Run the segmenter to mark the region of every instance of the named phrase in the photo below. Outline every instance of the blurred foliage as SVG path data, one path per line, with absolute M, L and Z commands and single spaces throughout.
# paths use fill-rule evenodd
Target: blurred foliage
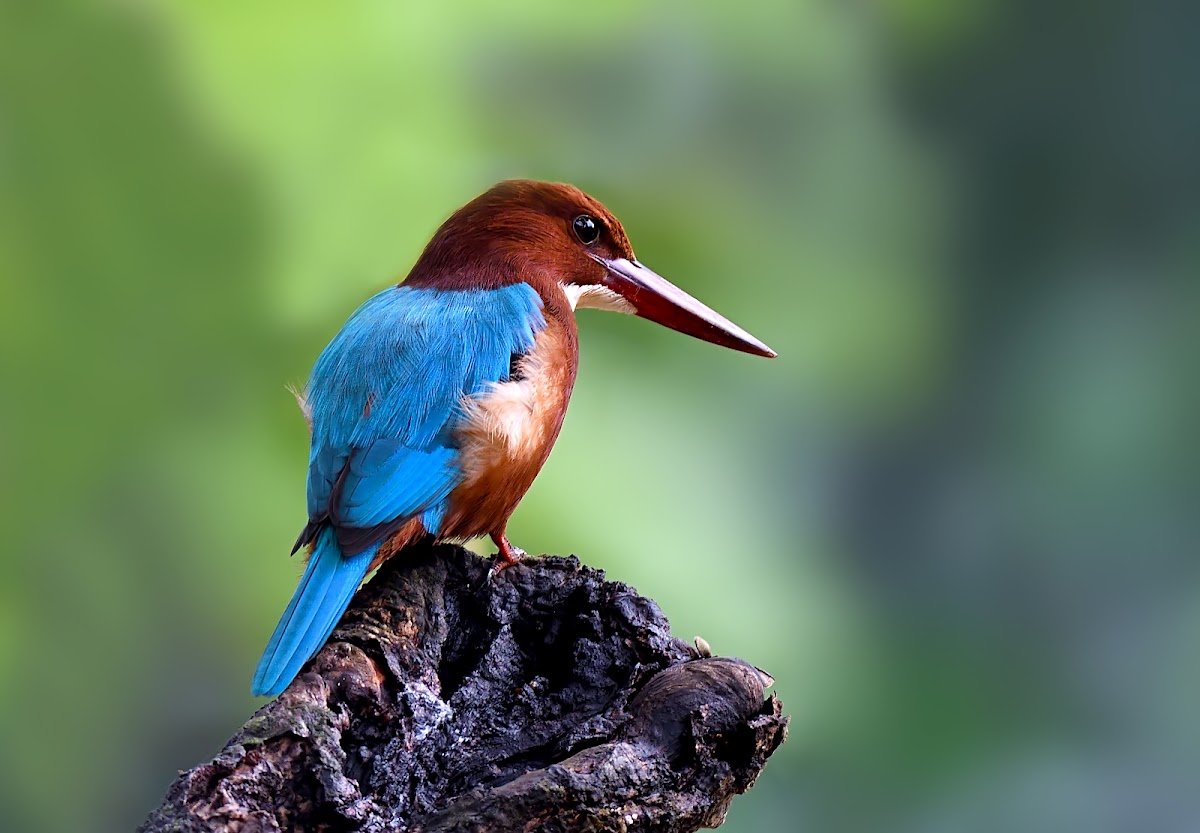
M 573 181 L 622 216 L 641 258 L 758 334 L 782 354 L 772 363 L 722 351 L 618 315 L 585 314 L 580 384 L 558 449 L 513 521 L 512 537 L 529 551 L 572 552 L 658 599 L 680 631 L 768 668 L 794 717 L 793 737 L 729 818 L 728 830 L 1176 830 L 1199 826 L 1200 468 L 1194 429 L 1200 414 L 1200 110 L 1195 104 L 1197 6 L 1177 0 L 1071 2 L 914 0 L 693 3 L 295 3 L 14 1 L 0 5 L 0 567 L 0 829 L 52 831 L 130 829 L 157 800 L 175 772 L 213 753 L 251 711 L 250 671 L 298 573 L 285 555 L 302 520 L 306 432 L 283 385 L 302 380 L 320 348 L 363 297 L 401 276 L 444 215 L 497 179 L 514 175 Z

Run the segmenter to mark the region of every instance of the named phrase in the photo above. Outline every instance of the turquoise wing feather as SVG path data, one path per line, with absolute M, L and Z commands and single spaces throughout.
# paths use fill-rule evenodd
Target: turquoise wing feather
M 306 389 L 313 430 L 307 488 L 309 522 L 296 545 L 314 545 L 307 568 L 258 665 L 252 687 L 255 695 L 280 693 L 328 637 L 366 573 L 383 540 L 407 521 L 418 516 L 430 533 L 437 535 L 449 495 L 463 478 L 454 433 L 463 398 L 507 379 L 513 356 L 527 352 L 545 322 L 537 293 L 525 283 L 499 289 L 456 291 L 392 287 L 371 298 L 358 309 L 318 358 Z

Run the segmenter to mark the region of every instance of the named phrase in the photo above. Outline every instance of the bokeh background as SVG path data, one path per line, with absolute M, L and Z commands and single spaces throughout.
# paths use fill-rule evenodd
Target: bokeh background
M 642 259 L 749 328 L 781 353 L 772 363 L 713 348 L 623 316 L 584 313 L 581 379 L 559 447 L 510 527 L 530 552 L 573 552 L 658 600 L 678 630 L 769 669 L 793 719 L 792 734 L 751 793 L 733 802 L 728 831 L 1176 831 L 1200 829 L 1200 385 L 1200 47 L 1200 6 L 1184 1 L 909 0 L 694 3 L 286 2 L 0 1 L 0 830 L 131 830 L 180 770 L 209 757 L 257 706 L 247 693 L 253 665 L 298 576 L 286 553 L 302 521 L 306 431 L 284 384 L 302 381 L 319 350 L 362 298 L 402 276 L 443 217 L 495 180 L 513 175 L 569 180 L 598 195 L 623 219 Z

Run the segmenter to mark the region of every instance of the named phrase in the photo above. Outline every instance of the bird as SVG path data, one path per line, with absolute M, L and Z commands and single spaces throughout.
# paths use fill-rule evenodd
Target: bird
M 363 580 L 381 563 L 419 541 L 465 541 L 488 535 L 498 548 L 491 575 L 519 562 L 525 553 L 508 541 L 506 523 L 542 468 L 561 429 L 577 373 L 579 333 L 574 313 L 586 308 L 632 314 L 702 340 L 749 354 L 774 358 L 771 348 L 639 262 L 620 222 L 601 202 L 572 185 L 531 180 L 503 180 L 453 213 L 434 234 L 403 281 L 376 293 L 356 310 L 320 354 L 303 389 L 294 392 L 311 430 L 307 481 L 307 521 L 291 551 L 308 550 L 306 569 L 259 662 L 252 681 L 253 695 L 280 695 L 329 637 Z

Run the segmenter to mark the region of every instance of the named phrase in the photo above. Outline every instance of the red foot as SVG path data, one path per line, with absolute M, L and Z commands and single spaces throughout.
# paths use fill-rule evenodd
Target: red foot
M 493 541 L 499 547 L 489 576 L 493 578 L 503 570 L 519 563 L 526 554 L 523 550 L 512 545 L 503 533 L 491 536 Z

